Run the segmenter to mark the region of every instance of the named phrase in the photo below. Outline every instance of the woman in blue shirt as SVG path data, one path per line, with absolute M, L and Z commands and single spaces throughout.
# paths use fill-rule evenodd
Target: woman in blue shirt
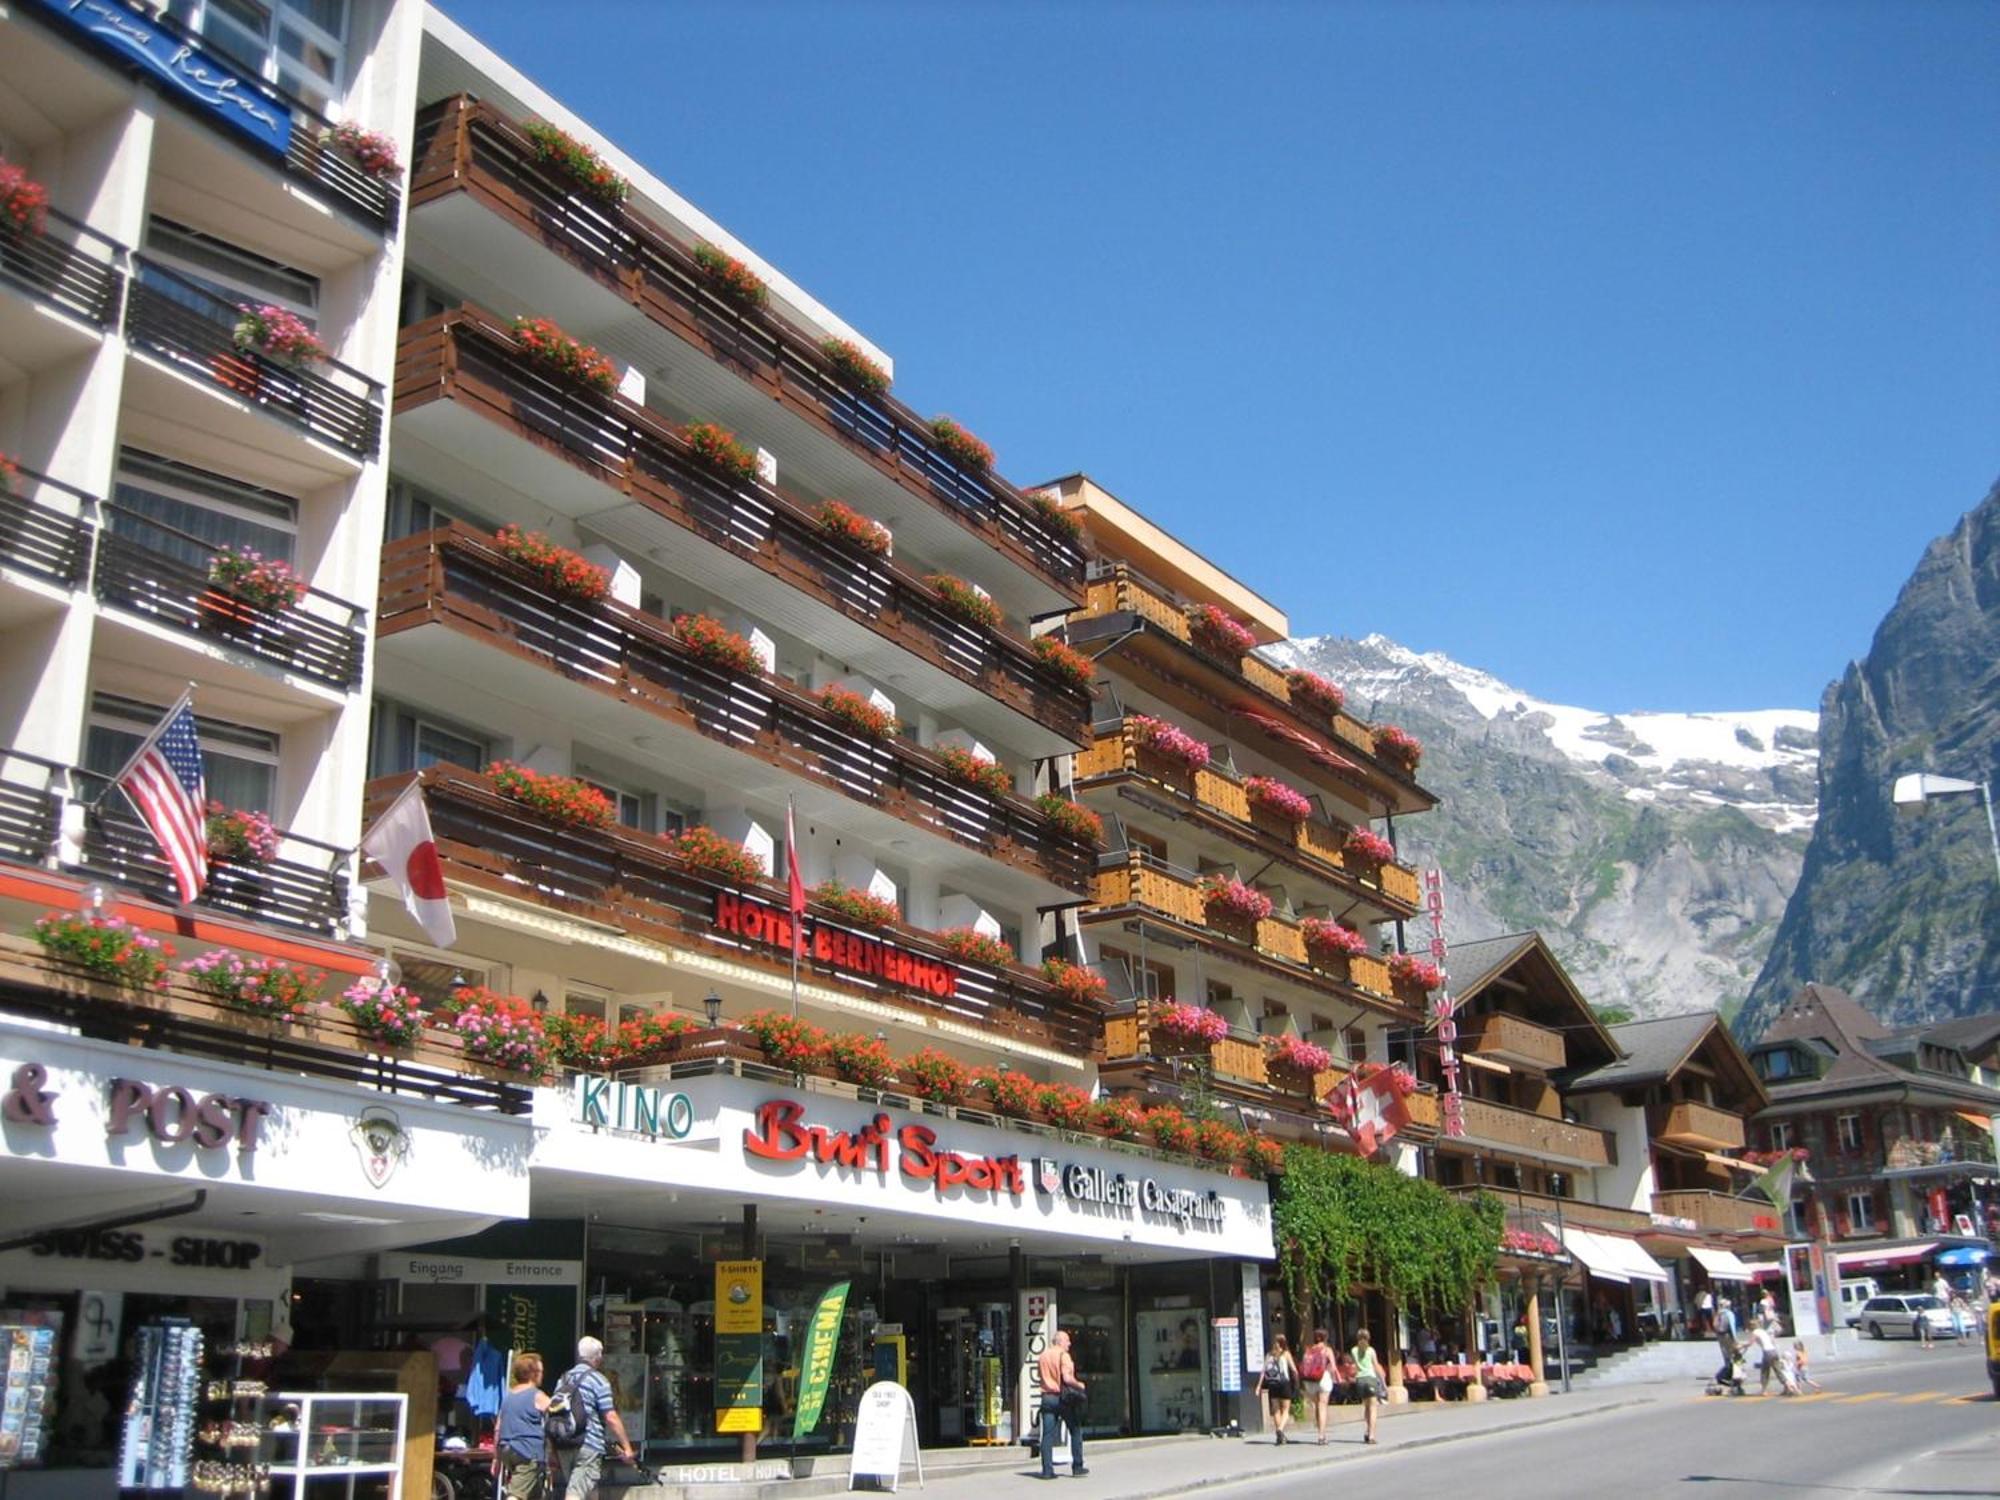
M 508 1500 L 542 1500 L 546 1479 L 544 1416 L 550 1398 L 540 1387 L 544 1365 L 538 1354 L 525 1351 L 514 1358 L 511 1371 L 512 1383 L 500 1406 L 495 1446 L 495 1466 Z

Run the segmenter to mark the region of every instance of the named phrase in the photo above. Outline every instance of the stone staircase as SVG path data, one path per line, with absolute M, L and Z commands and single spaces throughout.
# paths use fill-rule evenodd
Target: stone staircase
M 1637 1346 L 1599 1360 L 1595 1367 L 1572 1374 L 1572 1390 L 1583 1390 L 1599 1387 L 1681 1380 L 1704 1381 L 1716 1371 L 1721 1359 L 1714 1339 L 1657 1342 Z

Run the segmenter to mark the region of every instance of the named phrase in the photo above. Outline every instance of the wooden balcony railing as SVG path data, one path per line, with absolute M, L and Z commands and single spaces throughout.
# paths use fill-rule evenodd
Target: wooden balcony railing
M 0 284 L 7 285 L 102 330 L 116 325 L 124 287 L 122 263 L 126 248 L 59 210 L 48 208 L 44 233 L 27 234 L 9 225 L 0 225 Z
M 1101 865 L 1096 874 L 1093 903 L 1101 911 L 1141 906 L 1199 932 L 1226 952 L 1233 950 L 1248 960 L 1275 964 L 1280 971 L 1304 983 L 1365 992 L 1380 1001 L 1407 1005 L 1392 985 L 1385 960 L 1369 955 L 1324 960 L 1310 956 L 1297 921 L 1276 915 L 1250 927 L 1210 918 L 1199 878 L 1134 849 L 1124 864 Z
M 937 448 L 927 421 L 890 395 L 868 396 L 839 379 L 818 340 L 773 309 L 745 310 L 720 297 L 680 242 L 638 208 L 609 206 L 579 194 L 561 174 L 541 164 L 514 122 L 492 106 L 460 95 L 431 106 L 419 115 L 411 192 L 413 208 L 460 190 L 627 300 L 657 323 L 842 443 L 896 486 L 955 520 L 1074 600 L 1081 597 L 1085 553 L 1072 531 L 1040 512 L 1000 476 L 956 465 Z
M 907 740 L 880 742 L 845 729 L 812 697 L 771 674 L 749 676 L 700 662 L 665 621 L 612 601 L 587 603 L 555 597 L 531 573 L 502 556 L 484 533 L 456 524 L 392 543 L 384 550 L 378 633 L 385 637 L 434 622 L 549 666 L 553 672 L 815 782 L 1081 894 L 1088 892 L 1097 850 L 1058 833 L 1034 804 L 1018 796 L 996 797 L 953 780 L 933 753 Z
M 1415 777 L 1399 762 L 1378 752 L 1374 729 L 1343 710 L 1329 715 L 1295 702 L 1283 672 L 1253 653 L 1240 656 L 1219 654 L 1198 640 L 1190 624 L 1190 610 L 1123 563 L 1098 563 L 1090 568 L 1084 610 L 1072 619 L 1078 621 L 1124 612 L 1134 614 L 1184 646 L 1188 653 L 1210 663 L 1299 720 L 1302 725 L 1318 733 L 1330 731 L 1341 746 L 1368 758 L 1369 766 L 1407 786 Z
M 126 334 L 132 344 L 263 409 L 269 415 L 365 460 L 380 451 L 383 395 L 379 383 L 331 358 L 311 364 L 290 364 L 238 346 L 234 336 L 241 310 L 189 279 L 145 257 L 136 256 L 137 273 L 127 297 Z
M 1501 1200 L 1507 1207 L 1510 1226 L 1545 1232 L 1544 1225 L 1554 1226 L 1558 1219 L 1556 1199 L 1543 1194 L 1517 1191 L 1506 1187 L 1462 1185 L 1447 1189 L 1455 1195 L 1468 1198 L 1483 1192 Z M 1593 1229 L 1604 1229 L 1635 1235 L 1653 1228 L 1651 1216 L 1645 1212 L 1567 1197 L 1560 1200 L 1563 1224 Z
M 1663 1112 L 1653 1110 L 1652 1133 L 1656 1138 L 1717 1151 L 1740 1149 L 1745 1143 L 1745 1123 L 1740 1115 L 1694 1101 L 1684 1101 L 1672 1105 Z
M 592 829 L 554 823 L 496 792 L 488 778 L 454 765 L 372 780 L 368 785 L 364 818 L 371 820 L 413 779 L 420 780 L 447 880 L 498 894 L 654 941 L 694 945 L 780 976 L 789 974 L 788 950 L 727 935 L 716 928 L 717 897 L 735 890 L 782 913 L 787 903 L 783 883 L 730 884 L 681 860 L 668 840 L 618 827 Z M 954 960 L 938 943 L 934 933 L 902 925 L 867 933 L 815 908 L 810 915 L 820 926 L 884 940 L 956 970 L 954 993 L 944 997 L 856 975 L 822 960 L 810 943 L 803 968 L 824 983 L 866 991 L 884 1003 L 1083 1057 L 1098 1045 L 1102 1009 L 1068 1002 L 1036 972 L 1016 966 L 996 969 Z
M 1462 1051 L 1541 1071 L 1559 1070 L 1566 1064 L 1566 1044 L 1562 1033 L 1505 1013 L 1492 1013 L 1462 1024 Z
M 1616 1162 L 1615 1143 L 1610 1133 L 1467 1096 L 1462 1099 L 1465 1140 L 1515 1153 L 1589 1167 L 1612 1165 Z
M 74 588 L 82 582 L 88 570 L 93 529 L 88 519 L 98 505 L 92 496 L 25 467 L 18 466 L 10 479 L 0 470 L 0 563 L 64 588 Z
M 1097 737 L 1076 756 L 1074 774 L 1079 785 L 1101 777 L 1124 775 L 1143 776 L 1168 793 L 1209 813 L 1235 837 L 1249 841 L 1248 834 L 1262 835 L 1250 845 L 1267 853 L 1274 840 L 1291 864 L 1308 873 L 1366 893 L 1410 914 L 1420 908 L 1420 882 L 1414 870 L 1392 862 L 1379 865 L 1347 856 L 1343 845 L 1350 827 L 1317 817 L 1296 824 L 1251 803 L 1236 775 L 1211 766 L 1190 772 L 1154 757 L 1141 747 L 1129 721 L 1121 721 L 1115 728 L 1097 727 Z
M 1735 1198 L 1707 1190 L 1673 1190 L 1656 1193 L 1653 1198 L 1653 1213 L 1666 1218 L 1691 1220 L 1702 1230 L 1738 1233 L 1779 1233 L 1781 1221 L 1770 1203 Z
M 396 374 L 396 410 L 400 415 L 441 399 L 457 402 L 541 449 L 554 451 L 617 493 L 803 592 L 1071 742 L 1082 742 L 1090 698 L 1044 665 L 1025 641 L 1003 630 L 977 626 L 952 613 L 930 587 L 891 562 L 834 540 L 806 509 L 762 483 L 726 483 L 692 458 L 678 430 L 645 408 L 553 377 L 526 359 L 512 335 L 489 315 L 467 307 L 403 330 Z
M 1167 1058 L 1192 1057 L 1208 1060 L 1214 1078 L 1316 1101 L 1323 1100 L 1349 1071 L 1336 1065 L 1305 1078 L 1271 1066 L 1263 1037 L 1233 1034 L 1192 1051 L 1185 1047 L 1165 1042 L 1152 1026 L 1153 1003 L 1142 997 L 1120 1013 L 1105 1018 L 1103 1056 L 1108 1063 L 1131 1058 Z

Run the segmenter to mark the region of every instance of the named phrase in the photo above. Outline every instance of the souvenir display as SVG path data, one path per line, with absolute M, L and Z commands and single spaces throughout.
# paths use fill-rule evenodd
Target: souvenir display
M 60 1313 L 8 1310 L 0 1313 L 0 1358 L 4 1358 L 4 1384 L 0 1384 L 0 1469 L 39 1465 L 45 1461 L 49 1420 L 54 1409 L 55 1357 L 59 1345 Z
M 141 1328 L 135 1353 L 135 1375 L 123 1424 L 118 1481 L 120 1490 L 179 1491 L 190 1485 L 192 1452 L 202 1391 L 203 1338 L 200 1329 L 188 1321 L 168 1319 Z

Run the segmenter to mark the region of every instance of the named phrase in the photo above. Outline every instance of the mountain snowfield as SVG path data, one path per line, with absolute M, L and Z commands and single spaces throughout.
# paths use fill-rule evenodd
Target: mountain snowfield
M 1453 942 L 1531 929 L 1542 931 L 1588 999 L 1648 1016 L 1710 1007 L 1733 1013 L 1758 975 L 1799 875 L 1817 799 L 1817 713 L 1801 709 L 1705 713 L 1610 712 L 1541 700 L 1478 668 L 1375 636 L 1301 638 L 1266 648 L 1273 661 L 1312 669 L 1344 687 L 1351 710 L 1369 722 L 1394 722 L 1420 736 L 1426 748 L 1419 779 L 1442 799 L 1438 810 L 1396 822 L 1404 857 L 1444 870 Z

